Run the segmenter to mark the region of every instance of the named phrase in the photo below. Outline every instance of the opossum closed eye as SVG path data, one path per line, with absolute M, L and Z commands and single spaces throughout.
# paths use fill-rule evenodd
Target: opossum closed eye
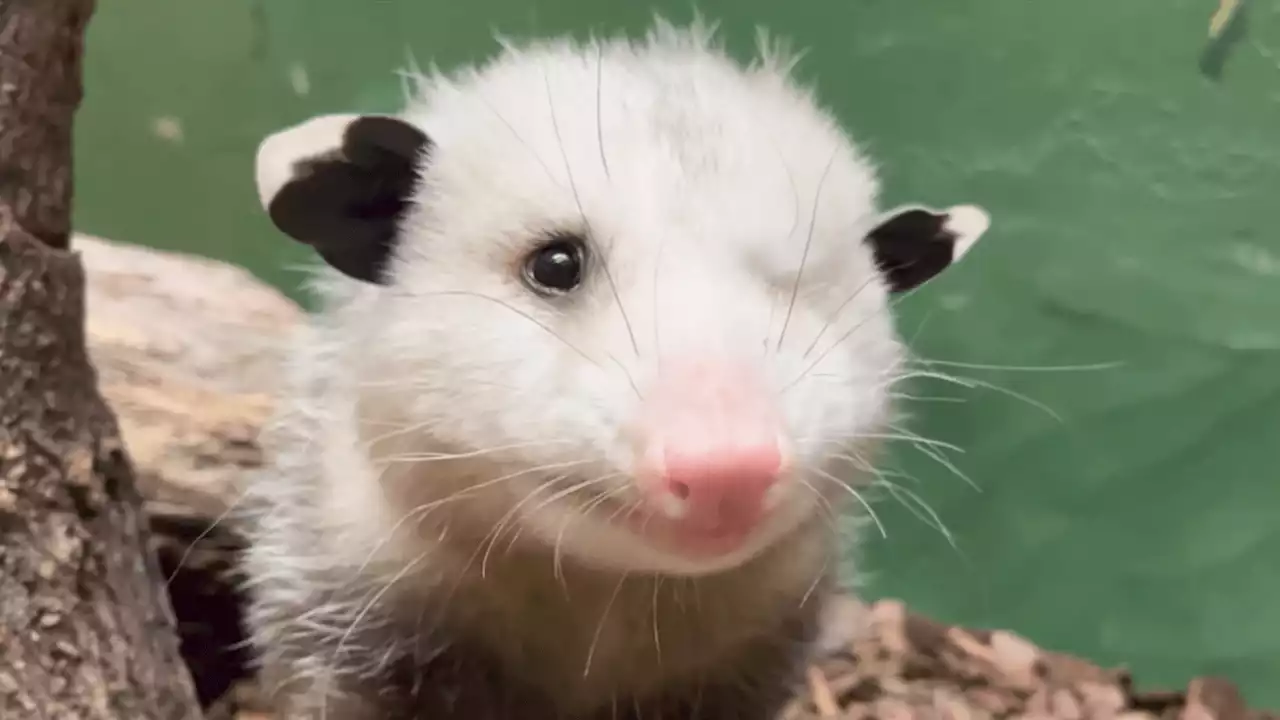
M 326 115 L 279 131 L 258 148 L 257 175 L 261 204 L 281 232 L 312 247 L 327 265 L 315 284 L 323 301 L 294 352 L 291 377 L 267 443 L 276 457 L 254 496 L 250 573 L 257 581 L 254 624 L 280 675 L 313 676 L 326 661 L 292 656 L 321 625 L 304 606 L 362 607 L 391 630 L 367 641 L 412 635 L 424 607 L 433 610 L 431 657 L 493 660 L 512 683 L 534 687 L 557 712 L 522 706 L 520 714 L 464 717 L 587 718 L 621 697 L 654 711 L 628 717 L 686 717 L 694 688 L 720 711 L 707 717 L 745 717 L 732 702 L 757 685 L 807 637 L 811 592 L 829 578 L 835 544 L 833 517 L 873 475 L 868 462 L 892 414 L 890 387 L 903 375 L 905 351 L 892 323 L 891 298 L 928 282 L 964 255 L 987 228 L 987 214 L 975 206 L 880 208 L 874 167 L 828 113 L 787 75 L 788 61 L 769 48 L 752 67 L 735 63 L 703 33 L 662 27 L 645 40 L 550 41 L 506 46 L 492 61 L 454 74 L 424 76 L 399 115 Z M 704 695 L 692 676 L 723 689 L 720 701 Z

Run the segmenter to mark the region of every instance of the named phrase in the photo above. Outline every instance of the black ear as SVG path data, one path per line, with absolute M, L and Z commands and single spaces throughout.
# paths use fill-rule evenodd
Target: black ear
M 385 266 L 394 245 L 397 226 L 418 180 L 418 166 L 431 143 L 421 130 L 402 120 L 387 116 L 323 115 L 269 136 L 260 144 L 257 155 L 257 184 L 262 205 L 277 228 L 294 239 L 312 246 L 327 263 L 348 276 L 368 282 L 385 283 Z
M 974 205 L 956 206 L 940 212 L 921 206 L 901 207 L 886 213 L 865 238 L 872 249 L 877 263 L 887 280 L 891 292 L 898 293 L 913 289 L 932 279 L 956 262 L 977 242 L 991 224 L 986 211 Z

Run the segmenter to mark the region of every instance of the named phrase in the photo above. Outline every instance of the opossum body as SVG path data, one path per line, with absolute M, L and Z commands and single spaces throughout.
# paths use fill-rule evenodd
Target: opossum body
M 253 634 L 267 680 L 290 718 L 460 720 L 768 718 L 784 702 L 811 643 L 836 552 L 834 514 L 871 471 L 866 461 L 890 416 L 889 388 L 902 371 L 904 352 L 888 312 L 890 297 L 924 283 L 958 259 L 988 227 L 986 214 L 972 206 L 877 211 L 875 172 L 828 114 L 787 75 L 792 60 L 767 44 L 750 67 L 732 62 L 701 25 L 680 30 L 660 21 L 646 38 L 508 45 L 486 65 L 451 75 L 419 75 L 406 109 L 398 116 L 333 115 L 316 118 L 264 140 L 256 171 L 262 204 L 280 231 L 313 247 L 326 264 L 315 284 L 323 304 L 292 353 L 291 379 L 265 441 L 273 462 L 244 500 Z

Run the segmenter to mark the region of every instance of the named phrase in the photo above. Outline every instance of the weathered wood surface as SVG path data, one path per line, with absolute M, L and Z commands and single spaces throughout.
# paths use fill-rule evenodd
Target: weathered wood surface
M 222 517 L 235 503 L 248 472 L 262 465 L 262 455 L 256 435 L 269 414 L 282 346 L 303 311 L 294 303 L 241 269 L 190 255 L 160 252 L 88 236 L 76 236 L 75 243 L 90 271 L 87 278 L 89 347 L 105 397 L 118 414 L 125 443 L 136 463 L 138 480 L 156 534 L 153 539 L 182 628 L 182 652 L 192 666 L 201 702 L 209 705 L 246 677 L 248 671 L 236 592 L 238 537 Z
M 99 372 L 102 391 L 119 416 L 126 444 L 138 467 L 142 490 L 155 512 L 217 516 L 234 501 L 243 471 L 262 462 L 255 435 L 269 412 L 282 344 L 302 311 L 296 304 L 239 268 L 188 255 L 165 253 L 80 235 L 74 241 L 91 272 L 87 281 L 89 350 Z

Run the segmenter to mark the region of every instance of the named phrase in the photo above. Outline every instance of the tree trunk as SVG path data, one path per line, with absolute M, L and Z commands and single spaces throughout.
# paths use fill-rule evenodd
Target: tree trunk
M 190 677 L 180 657 L 173 618 L 157 563 L 147 545 L 148 531 L 134 477 L 114 416 L 103 400 L 85 346 L 84 277 L 80 259 L 70 252 L 72 124 L 81 96 L 81 62 L 85 27 L 93 10 L 93 0 L 0 0 L 0 718 L 103 720 L 193 720 L 199 716 Z

